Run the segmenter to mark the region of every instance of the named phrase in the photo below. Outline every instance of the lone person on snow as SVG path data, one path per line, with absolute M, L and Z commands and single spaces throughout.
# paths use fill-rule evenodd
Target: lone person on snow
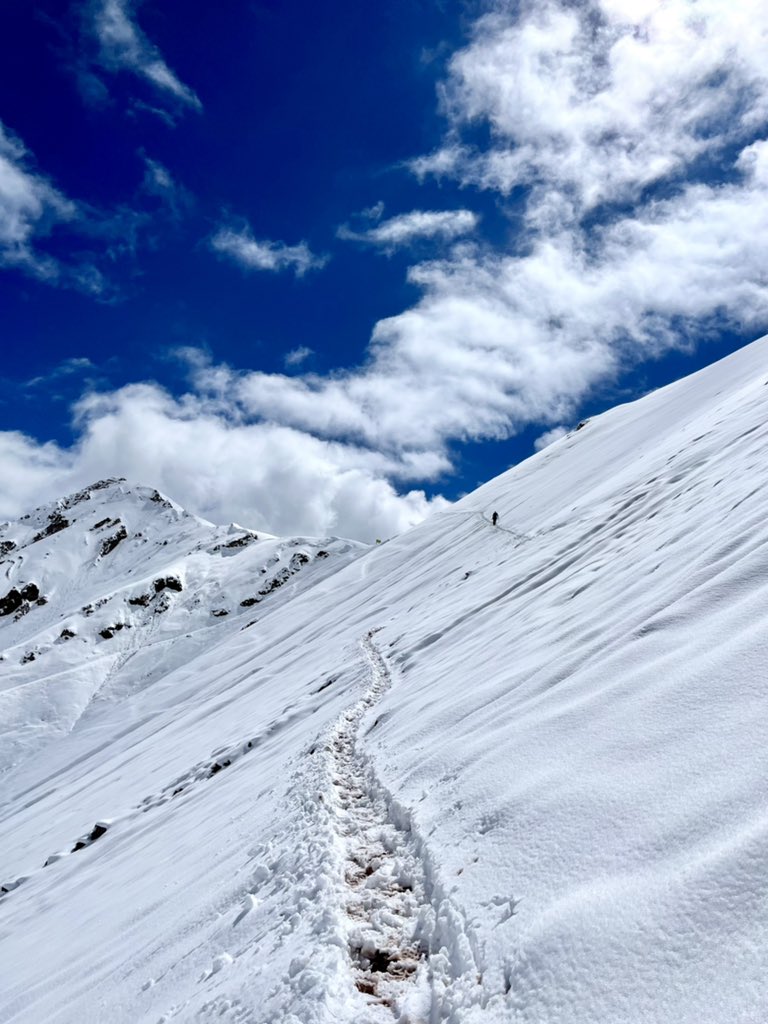
M 492 521 L 492 525 L 496 526 L 498 522 L 498 518 L 499 518 L 498 512 L 494 511 L 492 514 L 491 521 Z

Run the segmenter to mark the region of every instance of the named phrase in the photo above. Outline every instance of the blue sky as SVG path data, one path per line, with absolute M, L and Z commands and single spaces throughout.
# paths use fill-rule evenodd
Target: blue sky
M 527 455 L 585 417 L 708 363 L 768 330 L 768 152 L 767 15 L 757 1 L 667 0 L 471 4 L 402 0 L 381 5 L 231 2 L 225 8 L 172 0 L 12 3 L 4 6 L 0 50 L 0 308 L 3 354 L 0 387 L 0 516 L 9 516 L 103 475 L 121 474 L 160 487 L 198 513 L 278 532 L 338 532 L 369 539 L 398 531 Z

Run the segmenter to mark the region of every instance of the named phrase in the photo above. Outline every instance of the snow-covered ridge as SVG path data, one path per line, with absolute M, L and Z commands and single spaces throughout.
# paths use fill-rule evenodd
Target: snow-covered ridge
M 186 511 L 155 489 L 129 485 L 125 480 L 109 478 L 0 526 L 0 582 L 0 771 L 5 770 L 50 737 L 70 729 L 93 701 L 117 700 L 150 683 L 223 634 L 255 624 L 284 600 L 334 571 L 366 547 L 336 538 L 278 538 L 236 526 L 218 527 Z
M 116 484 L 105 528 L 75 506 L 78 522 L 36 541 L 55 508 L 2 533 L 19 544 L 8 588 L 34 585 L 49 602 L 0 618 L 12 704 L 24 712 L 0 745 L 13 767 L 0 782 L 0 958 L 0 1021 L 221 1022 L 244 1024 L 763 1024 L 768 998 L 768 911 L 765 895 L 768 716 L 768 340 L 764 339 L 692 377 L 604 414 L 401 537 L 364 552 L 301 541 L 255 540 L 195 520 Z M 99 673 L 80 716 L 65 720 L 63 697 L 75 671 Z M 143 643 L 109 676 L 110 654 L 139 635 Z M 99 531 L 113 538 L 119 517 L 128 535 L 103 555 Z M 79 633 L 58 643 L 57 633 L 70 621 Z M 313 556 L 291 575 L 296 552 Z M 41 654 L 20 664 L 36 643 Z

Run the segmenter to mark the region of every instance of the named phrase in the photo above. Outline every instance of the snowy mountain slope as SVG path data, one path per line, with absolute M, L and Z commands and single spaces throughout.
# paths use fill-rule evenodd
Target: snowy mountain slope
M 691 378 L 605 414 L 411 531 L 284 598 L 251 629 L 217 622 L 197 649 L 180 645 L 145 687 L 126 661 L 122 686 L 4 776 L 0 811 L 0 868 L 9 890 L 0 902 L 0 1021 L 48 1021 L 449 1022 L 758 1024 L 766 1019 L 768 704 L 768 528 L 766 524 L 768 340 L 764 339 Z M 40 614 L 62 615 L 53 593 L 47 606 L 32 609 L 14 628 Z M 240 593 L 221 570 L 221 593 L 233 608 Z
M 217 527 L 186 512 L 154 489 L 128 486 L 123 480 L 106 480 L 0 528 L 0 642 L 3 646 L 0 674 L 1 772 L 53 736 L 70 730 L 82 715 L 146 686 L 201 649 L 274 611 L 290 595 L 324 577 L 366 547 L 353 542 L 302 538 L 279 539 L 235 526 Z

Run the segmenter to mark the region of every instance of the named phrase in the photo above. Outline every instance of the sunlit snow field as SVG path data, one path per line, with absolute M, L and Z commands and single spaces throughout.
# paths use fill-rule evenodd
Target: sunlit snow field
M 222 549 L 248 531 L 213 527 L 129 484 L 113 483 L 72 508 L 73 524 L 31 544 L 50 508 L 0 534 L 18 544 L 0 568 L 5 589 L 34 580 L 49 603 L 0 620 L 1 661 L 0 830 L 0 1021 L 199 1021 L 495 1024 L 762 1024 L 768 1005 L 768 807 L 766 668 L 768 664 L 768 341 L 762 340 L 692 377 L 596 418 L 412 531 L 372 549 L 336 540 L 258 538 Z M 104 516 L 121 518 L 129 536 L 103 556 L 92 527 Z M 259 583 L 283 570 L 282 582 L 259 596 Z M 183 583 L 180 592 L 153 585 L 171 574 Z M 98 631 L 124 623 L 109 639 Z

